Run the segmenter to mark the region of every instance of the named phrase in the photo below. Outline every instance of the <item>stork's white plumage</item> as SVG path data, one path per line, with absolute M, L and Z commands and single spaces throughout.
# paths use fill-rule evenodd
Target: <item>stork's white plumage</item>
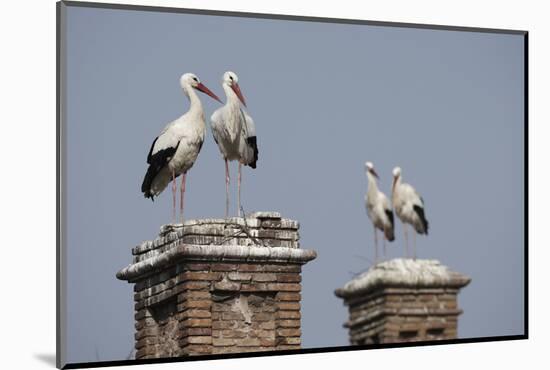
M 383 231 L 384 235 L 383 244 L 384 242 L 384 257 L 386 254 L 385 240 L 392 241 L 394 240 L 394 223 L 393 212 L 389 201 L 385 194 L 378 189 L 377 180 L 378 176 L 372 163 L 373 162 L 365 162 L 365 168 L 368 181 L 368 189 L 364 199 L 368 217 L 373 223 L 375 246 L 375 263 L 378 259 L 378 244 L 377 229 Z
M 424 202 L 422 198 L 418 193 L 411 185 L 402 182 L 401 169 L 400 167 L 395 167 L 393 171 L 392 200 L 394 209 L 397 215 L 403 224 L 405 239 L 407 257 L 408 255 L 408 241 L 407 224 L 412 225 L 416 232 L 413 233 L 414 239 L 414 251 L 413 257 L 416 259 L 416 233 L 422 234 L 428 234 L 428 222 L 425 216 L 424 206 Z
M 241 108 L 241 103 L 246 106 L 245 100 L 238 83 L 238 76 L 233 72 L 229 71 L 224 73 L 222 81 L 222 86 L 226 95 L 227 100 L 225 105 L 214 112 L 211 117 L 211 125 L 213 136 L 225 161 L 226 178 L 226 207 L 225 216 L 228 217 L 229 209 L 229 182 L 230 182 L 228 161 L 239 160 L 238 177 L 238 213 L 240 217 L 241 201 L 241 179 L 242 165 L 247 165 L 255 169 L 258 156 L 258 151 L 256 138 L 255 125 L 253 119 Z
M 186 173 L 193 165 L 199 153 L 203 143 L 205 134 L 205 121 L 203 108 L 200 100 L 195 91 L 198 90 L 221 102 L 219 98 L 200 82 L 197 76 L 191 73 L 186 73 L 180 77 L 180 85 L 190 102 L 190 109 L 180 117 L 167 125 L 156 139 L 152 143 L 147 159 L 149 165 L 142 184 L 141 190 L 146 198 L 154 200 L 154 196 L 158 196 L 172 180 L 173 202 L 173 218 L 175 223 L 176 213 L 176 179 L 179 175 L 183 175 L 180 191 L 180 213 L 183 223 L 183 216 L 185 185 Z

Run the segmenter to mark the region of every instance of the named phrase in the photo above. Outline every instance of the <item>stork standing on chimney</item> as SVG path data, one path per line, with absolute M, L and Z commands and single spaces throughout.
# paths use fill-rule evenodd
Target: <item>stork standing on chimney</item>
M 416 259 L 416 234 L 428 234 L 428 222 L 425 216 L 424 206 L 424 202 L 422 198 L 418 193 L 411 185 L 402 182 L 401 168 L 396 166 L 393 170 L 392 201 L 395 211 L 403 225 L 406 247 L 406 255 L 409 256 L 408 239 L 407 224 L 412 225 L 416 233 L 413 232 L 414 246 L 413 258 Z
M 246 103 L 238 82 L 238 77 L 234 72 L 228 71 L 223 74 L 222 84 L 227 100 L 225 105 L 214 112 L 211 117 L 211 125 L 213 137 L 219 148 L 225 162 L 226 202 L 225 216 L 227 219 L 229 212 L 229 188 L 230 178 L 228 161 L 239 160 L 238 171 L 238 216 L 241 217 L 241 189 L 242 165 L 247 165 L 255 169 L 258 158 L 258 150 L 256 138 L 255 125 L 253 119 L 241 108 L 241 104 L 246 107 Z
M 365 198 L 365 203 L 367 214 L 373 225 L 374 232 L 375 252 L 375 264 L 378 260 L 378 239 L 377 235 L 378 229 L 384 232 L 383 244 L 384 248 L 384 258 L 386 255 L 386 240 L 390 241 L 390 242 L 394 240 L 394 221 L 393 212 L 389 201 L 385 194 L 380 191 L 377 184 L 378 175 L 374 167 L 372 162 L 365 162 L 365 168 L 368 181 L 368 189 Z
M 203 92 L 221 103 L 220 99 L 205 86 L 200 81 L 197 76 L 191 73 L 181 75 L 180 85 L 190 102 L 190 109 L 180 117 L 167 125 L 160 134 L 153 142 L 147 157 L 148 168 L 141 187 L 144 196 L 152 200 L 162 192 L 172 180 L 173 206 L 173 219 L 176 223 L 176 193 L 177 189 L 176 178 L 182 174 L 180 193 L 180 217 L 183 224 L 183 215 L 186 174 L 193 165 L 203 144 L 205 132 L 205 121 L 203 108 L 200 100 L 195 90 Z

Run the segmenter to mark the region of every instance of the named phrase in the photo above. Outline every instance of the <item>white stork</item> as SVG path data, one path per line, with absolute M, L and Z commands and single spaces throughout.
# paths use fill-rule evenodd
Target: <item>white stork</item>
M 211 126 L 214 139 L 218 146 L 225 162 L 226 182 L 226 204 L 225 217 L 228 217 L 229 209 L 229 185 L 230 181 L 228 161 L 239 160 L 238 173 L 238 215 L 241 216 L 241 173 L 243 164 L 255 168 L 258 157 L 258 152 L 254 122 L 250 116 L 241 108 L 241 103 L 246 107 L 245 100 L 238 83 L 238 76 L 233 72 L 229 71 L 224 73 L 222 81 L 222 86 L 225 92 L 227 100 L 225 105 L 214 112 L 211 117 Z
M 386 254 L 386 247 L 385 240 L 392 241 L 394 240 L 394 223 L 393 212 L 389 201 L 385 194 L 379 191 L 376 179 L 379 178 L 377 173 L 375 170 L 372 162 L 365 162 L 365 168 L 368 181 L 368 189 L 364 199 L 368 217 L 373 223 L 375 246 L 375 263 L 378 259 L 378 243 L 377 230 L 379 229 L 384 232 L 383 244 L 384 246 L 384 257 Z
M 424 202 L 422 198 L 414 188 L 410 185 L 402 182 L 401 171 L 401 167 L 395 167 L 393 170 L 393 175 L 392 196 L 393 206 L 397 215 L 403 224 L 404 233 L 406 245 L 406 254 L 409 255 L 408 244 L 407 224 L 411 224 L 417 233 L 422 234 L 428 234 L 428 222 L 425 216 L 424 206 Z M 413 258 L 416 259 L 416 233 L 413 233 L 414 237 L 414 253 Z
M 152 143 L 147 159 L 149 165 L 142 184 L 141 190 L 146 198 L 154 200 L 154 196 L 158 196 L 172 180 L 173 204 L 173 219 L 176 220 L 176 179 L 179 175 L 183 175 L 180 190 L 180 215 L 183 224 L 183 213 L 186 173 L 193 165 L 203 144 L 205 133 L 205 119 L 202 104 L 195 90 L 198 90 L 221 102 L 219 98 L 200 82 L 197 76 L 191 73 L 181 75 L 180 82 L 181 88 L 190 101 L 190 109 L 180 117 L 167 125 L 160 134 Z

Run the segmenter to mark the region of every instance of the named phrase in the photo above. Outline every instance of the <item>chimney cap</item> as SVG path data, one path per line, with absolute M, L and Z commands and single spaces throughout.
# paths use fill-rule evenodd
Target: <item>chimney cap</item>
M 450 270 L 447 266 L 443 265 L 437 260 L 418 260 L 399 258 L 375 264 L 367 271 L 359 275 L 347 283 L 341 288 L 336 289 L 335 293 L 337 297 L 346 298 L 366 294 L 380 287 L 393 287 L 418 288 L 422 287 L 433 288 L 444 287 L 461 288 L 467 285 L 471 280 L 468 276 Z

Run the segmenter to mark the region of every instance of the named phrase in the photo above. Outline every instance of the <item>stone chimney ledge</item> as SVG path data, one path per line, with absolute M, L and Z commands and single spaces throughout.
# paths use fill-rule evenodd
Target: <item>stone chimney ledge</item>
M 304 264 L 316 258 L 317 254 L 314 250 L 299 249 L 299 223 L 293 220 L 282 218 L 279 212 L 255 212 L 243 217 L 233 217 L 225 219 L 212 218 L 187 220 L 182 224 L 170 224 L 161 226 L 159 235 L 155 240 L 143 242 L 132 249 L 133 263 L 122 269 L 116 274 L 117 278 L 131 282 L 169 266 L 180 262 L 197 261 L 253 263 L 279 263 Z
M 225 245 L 221 246 L 213 245 L 193 245 L 181 244 L 174 247 L 165 253 L 158 255 L 128 266 L 119 271 L 116 275 L 117 279 L 132 281 L 146 274 L 183 260 L 198 261 L 227 262 L 269 262 L 286 263 L 303 264 L 316 258 L 317 254 L 314 250 L 305 250 L 293 248 L 275 247 L 263 247 L 232 245 Z
M 431 288 L 443 287 L 448 288 L 461 288 L 467 285 L 471 279 L 464 275 L 450 270 L 447 266 L 443 265 L 438 260 L 416 260 L 399 258 L 379 263 L 373 266 L 366 271 L 347 283 L 342 288 L 336 289 L 335 293 L 338 297 L 345 298 L 350 298 L 355 296 L 368 294 L 380 287 L 389 288 L 420 288 L 424 287 Z

